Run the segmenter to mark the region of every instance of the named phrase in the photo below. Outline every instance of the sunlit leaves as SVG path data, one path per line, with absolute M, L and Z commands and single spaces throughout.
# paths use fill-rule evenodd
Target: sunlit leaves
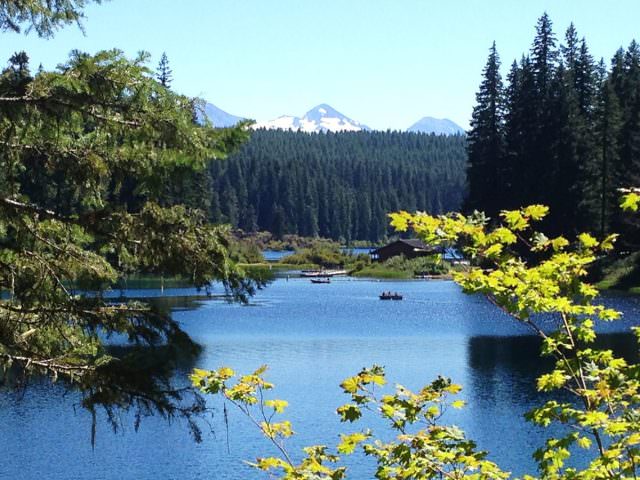
M 529 226 L 529 222 L 522 212 L 517 210 L 512 211 L 504 211 L 500 214 L 504 218 L 505 222 L 510 229 L 514 231 L 521 231 L 525 229 Z
M 551 244 L 554 251 L 560 251 L 562 250 L 569 245 L 569 241 L 565 238 L 561 236 L 559 236 L 551 240 Z
M 267 457 L 263 458 L 258 458 L 256 463 L 252 465 L 259 469 L 264 471 L 268 471 L 277 469 L 281 468 L 285 470 L 285 471 L 289 469 L 289 465 L 283 460 L 279 458 L 275 457 Z
M 353 422 L 357 420 L 362 416 L 362 412 L 360 408 L 356 405 L 352 404 L 346 404 L 338 407 L 337 412 L 343 422 L 346 421 Z
M 367 433 L 353 433 L 348 435 L 340 434 L 341 440 L 337 447 L 337 451 L 342 454 L 349 454 L 353 453 L 357 446 L 371 436 Z
M 598 246 L 598 242 L 594 237 L 587 233 L 583 233 L 579 234 L 578 238 L 582 246 L 589 249 L 594 248 Z
M 283 413 L 285 409 L 288 405 L 288 402 L 284 400 L 265 400 L 263 404 L 267 407 L 273 408 L 276 413 Z
M 434 381 L 415 392 L 399 384 L 389 393 L 376 392 L 386 386 L 386 376 L 383 367 L 374 365 L 343 381 L 340 387 L 353 401 L 338 408 L 337 412 L 342 422 L 355 422 L 361 420 L 364 412 L 379 413 L 398 434 L 394 440 L 382 442 L 369 430 L 340 435 L 340 440 L 335 448 L 338 454 L 349 455 L 361 448 L 364 453 L 375 458 L 378 466 L 375 476 L 380 479 L 397 478 L 435 479 L 445 475 L 454 478 L 503 479 L 509 476 L 487 459 L 485 452 L 477 451 L 473 442 L 467 439 L 459 428 L 439 424 L 440 420 L 449 407 L 460 410 L 466 403 L 460 399 L 450 401 L 448 397 L 459 394 L 461 386 L 444 377 L 437 377 Z M 285 479 L 342 479 L 346 474 L 346 467 L 329 465 L 339 463 L 340 456 L 329 453 L 327 446 L 313 446 L 302 449 L 305 455 L 299 463 L 293 462 L 285 447 L 285 440 L 294 434 L 290 421 L 273 421 L 271 416 L 281 413 L 288 402 L 263 398 L 265 387 L 273 388 L 263 377 L 267 367 L 262 367 L 249 375 L 240 376 L 238 381 L 233 384 L 234 372 L 226 367 L 211 371 L 194 369 L 191 376 L 193 384 L 203 392 L 219 395 L 236 406 L 258 426 L 264 437 L 277 446 L 284 456 L 258 458 L 252 467 L 278 475 Z M 411 434 L 408 428 L 412 425 L 416 427 Z M 266 410 L 273 410 L 273 415 L 268 414 Z
M 287 438 L 293 435 L 292 425 L 290 421 L 276 422 L 267 422 L 265 421 L 260 424 L 263 432 L 266 437 L 273 438 L 278 437 Z
M 529 420 L 543 426 L 559 423 L 586 432 L 581 434 L 574 431 L 561 438 L 550 439 L 535 455 L 542 478 L 595 478 L 622 477 L 637 474 L 638 451 L 628 447 L 640 438 L 640 413 L 640 367 L 629 364 L 609 351 L 589 347 L 596 342 L 596 325 L 598 321 L 612 321 L 621 317 L 620 312 L 596 303 L 598 289 L 585 281 L 589 267 L 597 257 L 611 251 L 618 235 L 609 235 L 600 241 L 588 233 L 581 233 L 573 240 L 560 236 L 551 239 L 542 232 L 536 231 L 534 223 L 548 215 L 547 207 L 536 205 L 517 210 L 501 212 L 502 224 L 492 229 L 471 217 L 461 217 L 455 214 L 429 217 L 423 213 L 403 216 L 403 223 L 428 243 L 457 245 L 473 262 L 469 269 L 453 276 L 467 293 L 483 293 L 495 304 L 542 338 L 542 353 L 556 358 L 555 369 L 538 377 L 537 388 L 545 393 L 563 389 L 575 396 L 577 403 L 562 403 L 552 400 L 528 413 Z M 594 438 L 598 446 L 597 455 L 584 471 L 566 466 L 574 446 L 592 451 Z M 392 400 L 383 397 L 382 413 L 403 428 L 411 414 L 404 411 L 398 413 Z M 423 416 L 437 418 L 441 411 L 436 405 L 425 406 Z M 626 196 L 626 208 L 632 210 L 637 201 Z M 421 225 L 430 225 L 427 229 L 413 229 L 418 217 Z
M 554 370 L 552 373 L 543 375 L 538 378 L 537 385 L 538 390 L 543 391 L 548 391 L 560 388 L 565 384 L 568 379 L 563 371 L 559 370 Z
M 621 203 L 621 207 L 623 210 L 635 212 L 639 210 L 640 204 L 640 194 L 635 191 L 628 193 L 624 195 Z
M 395 213 L 389 215 L 391 219 L 390 223 L 393 228 L 398 231 L 402 232 L 406 231 L 409 227 L 409 221 L 412 217 L 412 215 L 404 211 L 399 212 Z
M 499 243 L 497 243 L 492 245 L 483 252 L 483 256 L 487 257 L 488 258 L 493 258 L 497 257 L 502 253 L 503 249 L 503 245 Z
M 540 221 L 548 214 L 549 210 L 548 206 L 542 205 L 537 204 L 535 205 L 531 205 L 523 209 L 524 216 L 529 218 L 535 221 Z
M 554 424 L 568 427 L 566 434 L 550 439 L 534 453 L 540 478 L 563 480 L 619 478 L 635 478 L 640 464 L 640 367 L 616 356 L 613 351 L 595 349 L 596 322 L 617 320 L 621 313 L 596 302 L 598 290 L 586 281 L 587 269 L 597 256 L 612 249 L 616 236 L 612 234 L 601 241 L 584 232 L 573 241 L 561 236 L 550 239 L 533 228 L 532 223 L 542 220 L 548 213 L 546 206 L 535 205 L 518 210 L 502 212 L 503 224 L 491 230 L 479 214 L 467 217 L 457 214 L 431 216 L 423 212 L 412 214 L 401 212 L 391 215 L 393 226 L 403 231 L 411 229 L 424 240 L 436 245 L 457 245 L 472 261 L 470 268 L 453 276 L 467 293 L 483 293 L 497 306 L 542 338 L 542 353 L 555 359 L 554 368 L 537 379 L 537 389 L 544 392 L 563 390 L 573 396 L 570 401 L 550 400 L 527 413 L 528 420 L 545 428 Z M 377 462 L 376 479 L 507 479 L 510 475 L 491 462 L 459 428 L 442 424 L 449 410 L 464 408 L 465 400 L 449 398 L 460 393 L 461 387 L 445 377 L 439 377 L 416 392 L 400 384 L 389 392 L 383 368 L 373 365 L 346 379 L 340 385 L 350 401 L 337 409 L 341 422 L 365 421 L 368 414 L 379 414 L 396 433 L 395 438 L 382 441 L 369 431 L 341 435 L 337 453 L 350 455 L 359 448 Z M 322 461 L 339 461 L 337 457 L 328 455 L 326 447 L 305 448 L 306 458 L 298 465 L 276 459 L 262 459 L 255 465 L 264 470 L 281 469 L 285 479 L 343 478 L 345 468 L 330 469 Z M 287 423 L 262 422 L 262 431 L 269 439 L 286 438 L 290 427 Z M 581 469 L 571 465 L 571 455 L 577 448 L 594 455 L 591 461 Z M 219 378 L 196 370 L 193 377 L 199 387 L 203 387 L 202 378 Z M 276 410 L 277 401 L 259 400 L 259 404 Z M 243 399 L 244 406 L 250 406 L 252 399 Z M 636 335 L 640 338 L 640 328 L 635 328 Z

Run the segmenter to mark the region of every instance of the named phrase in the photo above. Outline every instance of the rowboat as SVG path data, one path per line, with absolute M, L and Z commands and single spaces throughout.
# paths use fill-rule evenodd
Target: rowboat
M 331 283 L 331 282 L 330 278 L 326 277 L 328 278 L 312 278 L 310 281 L 315 284 L 326 284 Z
M 393 292 L 384 292 L 379 296 L 380 300 L 402 300 L 403 296 L 400 294 L 396 292 L 392 293 Z

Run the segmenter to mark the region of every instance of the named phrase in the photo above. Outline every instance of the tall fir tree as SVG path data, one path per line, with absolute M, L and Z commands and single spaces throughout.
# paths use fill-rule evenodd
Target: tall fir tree
M 531 65 L 535 87 L 532 93 L 533 109 L 528 134 L 531 138 L 527 163 L 529 164 L 527 181 L 532 184 L 531 195 L 528 203 L 544 203 L 545 199 L 549 192 L 548 188 L 550 184 L 554 183 L 554 160 L 556 156 L 553 150 L 557 143 L 558 128 L 556 115 L 552 87 L 556 78 L 556 71 L 558 56 L 556 37 L 552 29 L 552 22 L 545 12 L 538 20 L 536 27 L 536 33 L 531 49 Z
M 470 130 L 468 134 L 468 167 L 467 171 L 469 190 L 467 205 L 484 211 L 491 216 L 495 216 L 504 205 L 504 201 L 507 196 L 507 188 L 505 170 L 504 91 L 500 70 L 500 59 L 494 42 L 491 47 L 487 62 L 483 71 L 483 79 L 476 97 L 476 105 L 473 110 Z
M 556 38 L 552 28 L 552 23 L 546 11 L 538 20 L 536 27 L 536 33 L 531 50 L 531 58 L 536 84 L 539 92 L 542 96 L 547 92 L 554 74 L 554 69 L 556 65 L 558 54 L 556 47 Z
M 619 160 L 619 148 L 618 144 L 622 119 L 619 102 L 612 81 L 608 76 L 604 63 L 602 59 L 597 69 L 597 91 L 594 104 L 594 119 L 595 161 L 589 171 L 591 183 L 594 188 L 585 190 L 586 200 L 590 203 L 592 216 L 597 220 L 594 225 L 602 236 L 610 232 L 611 219 L 616 209 L 616 171 Z
M 169 65 L 169 61 L 165 51 L 163 52 L 156 71 L 156 77 L 159 82 L 162 86 L 166 88 L 170 88 L 173 79 L 172 75 L 172 71 Z
M 538 181 L 537 160 L 534 153 L 537 139 L 535 134 L 537 118 L 536 105 L 536 94 L 534 74 L 529 57 L 523 56 L 519 63 L 513 62 L 508 77 L 508 86 L 506 90 L 506 103 L 507 107 L 505 131 L 506 157 L 505 161 L 507 190 L 509 194 L 505 203 L 507 208 L 516 208 L 521 205 L 534 203 L 537 196 Z
M 546 203 L 553 213 L 548 217 L 547 228 L 551 234 L 574 234 L 578 229 L 578 224 L 580 217 L 577 207 L 581 193 L 579 183 L 580 167 L 579 146 L 584 136 L 576 92 L 574 88 L 573 71 L 566 68 L 562 62 L 557 66 L 551 85 L 551 97 L 548 106 L 551 113 L 547 119 L 546 129 L 549 134 L 544 138 L 550 142 L 546 149 L 548 155 L 541 166 L 545 174 L 546 179 L 544 189 L 538 192 L 540 201 Z
M 622 84 L 623 95 L 619 96 L 622 112 L 622 126 L 620 132 L 620 159 L 617 169 L 617 187 L 622 188 L 640 185 L 640 46 L 634 39 L 623 56 L 623 70 L 624 78 Z M 618 213 L 617 229 L 622 232 L 632 248 L 640 248 L 640 220 L 634 216 L 623 215 Z

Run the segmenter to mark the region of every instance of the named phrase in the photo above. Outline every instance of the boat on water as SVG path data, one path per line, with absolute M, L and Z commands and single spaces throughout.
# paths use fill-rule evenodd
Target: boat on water
M 402 300 L 404 296 L 396 292 L 384 292 L 379 296 L 380 300 Z
M 331 281 L 329 277 L 325 278 L 311 278 L 311 283 L 318 284 L 326 284 L 331 283 Z

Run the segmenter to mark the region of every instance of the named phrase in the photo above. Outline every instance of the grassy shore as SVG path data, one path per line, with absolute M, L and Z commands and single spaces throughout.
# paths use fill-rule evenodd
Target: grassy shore
M 373 264 L 351 273 L 351 276 L 361 278 L 393 279 L 409 279 L 414 277 L 413 272 L 389 268 L 382 264 Z
M 596 285 L 600 290 L 616 290 L 636 294 L 640 294 L 640 252 L 635 252 L 623 258 L 618 259 L 603 266 L 600 273 L 601 279 Z

